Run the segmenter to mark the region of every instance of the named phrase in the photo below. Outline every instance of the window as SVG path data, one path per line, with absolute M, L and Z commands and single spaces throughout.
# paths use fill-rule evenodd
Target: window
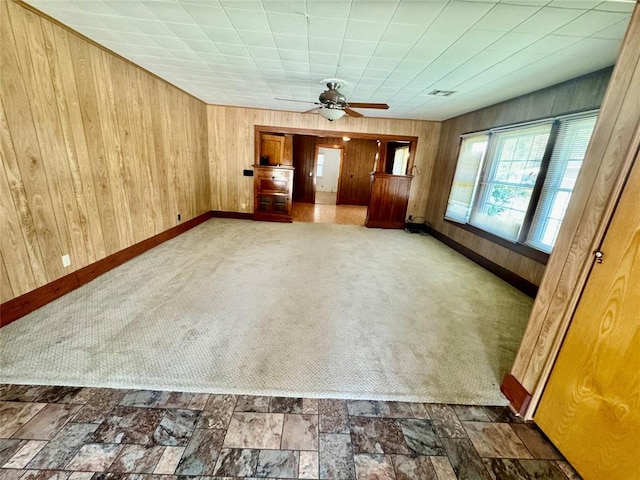
M 596 120 L 596 113 L 590 113 L 577 116 L 560 117 L 526 126 L 503 128 L 462 137 L 458 161 L 445 217 L 456 222 L 468 224 L 514 243 L 522 243 L 547 253 L 551 251 L 556 238 L 583 160 Z
M 396 148 L 394 152 L 392 175 L 406 175 L 407 165 L 409 157 L 409 145 Z
M 319 153 L 317 157 L 317 167 L 316 176 L 318 177 L 322 177 L 323 173 L 324 155 L 324 153 Z

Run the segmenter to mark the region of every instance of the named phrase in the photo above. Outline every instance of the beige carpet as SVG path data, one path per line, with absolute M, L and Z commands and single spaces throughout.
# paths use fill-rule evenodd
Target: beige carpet
M 0 330 L 0 382 L 38 384 L 97 386 L 297 396 L 357 398 L 481 404 L 506 404 L 499 391 L 500 380 L 513 361 L 532 303 L 531 299 L 431 237 L 394 230 L 382 230 L 353 226 L 298 223 L 290 224 L 212 219 Z

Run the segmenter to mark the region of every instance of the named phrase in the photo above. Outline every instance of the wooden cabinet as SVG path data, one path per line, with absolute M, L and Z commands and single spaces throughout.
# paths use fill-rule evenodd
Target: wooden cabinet
M 292 192 L 294 168 L 290 166 L 253 165 L 254 171 L 254 220 L 292 222 Z

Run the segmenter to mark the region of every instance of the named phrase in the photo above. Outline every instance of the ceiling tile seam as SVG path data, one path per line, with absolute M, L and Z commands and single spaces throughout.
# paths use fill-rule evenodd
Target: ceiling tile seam
M 304 0 L 304 10 L 305 20 L 307 32 L 307 61 L 309 65 L 310 70 L 309 71 L 309 76 L 311 77 L 311 68 L 312 64 L 311 59 L 311 50 L 309 30 L 310 21 L 308 11 L 308 0 Z
M 272 25 L 268 15 L 266 14 L 266 10 L 262 0 L 260 0 L 260 5 L 265 16 L 266 21 L 269 27 L 269 32 L 271 36 L 278 55 L 279 60 L 284 72 L 285 80 L 287 79 L 287 70 L 285 67 L 284 61 L 281 54 L 280 49 L 276 41 Z M 289 97 L 293 97 L 293 93 L 290 86 L 286 84 L 287 91 Z M 269 89 L 272 95 L 275 95 L 274 91 L 270 83 L 269 85 Z M 256 64 L 258 63 L 250 50 L 249 53 Z M 307 26 L 307 39 L 308 37 L 308 28 Z M 235 24 L 232 23 L 235 29 Z
M 408 82 L 401 88 L 405 88 L 408 84 L 412 82 L 417 78 L 424 72 L 436 61 L 449 50 L 452 45 L 460 38 L 471 30 L 477 24 L 484 18 L 488 15 L 499 5 L 495 3 L 492 8 L 487 11 L 487 12 L 474 22 L 463 34 L 459 35 L 457 39 L 450 44 L 434 59 L 422 70 L 417 74 Z M 425 92 L 430 89 L 445 77 L 446 75 L 444 75 L 437 80 L 438 81 L 433 82 L 418 93 L 415 94 L 411 99 L 404 102 L 407 103 L 411 101 Z M 510 31 L 517 27 L 544 8 L 545 7 L 539 7 L 527 17 L 521 21 L 518 25 L 514 26 Z M 457 70 L 469 62 L 481 52 L 478 52 L 458 67 L 451 72 L 448 72 L 447 75 L 456 71 Z M 509 32 L 505 32 L 502 36 L 492 43 L 492 44 L 496 42 L 501 38 L 505 36 Z M 500 63 L 501 62 L 497 62 L 497 63 L 487 68 L 483 72 L 487 70 Z M 456 88 L 461 84 L 458 84 L 452 88 Z M 444 9 L 444 8 L 440 11 L 438 17 Z M 447 5 L 450 3 L 448 1 Z
M 349 0 L 349 8 L 346 18 L 347 16 L 347 22 L 344 30 L 342 36 L 340 52 L 338 56 L 338 61 L 334 75 L 334 77 L 337 77 L 340 64 L 340 60 L 342 57 L 344 49 L 344 45 L 346 33 L 348 25 L 348 20 L 351 14 L 353 2 L 353 0 Z
M 438 13 L 434 17 L 427 27 L 424 30 L 420 37 L 414 41 L 414 43 L 407 53 L 401 58 L 399 62 L 391 73 L 384 79 L 382 83 L 387 80 L 396 69 L 399 64 L 405 59 L 406 59 L 410 52 L 415 46 L 424 36 L 426 34 L 433 24 L 440 16 L 450 2 L 450 0 L 446 0 L 448 1 L 443 5 Z M 409 81 L 404 84 L 400 89 L 404 89 L 412 81 L 425 70 L 428 66 L 422 70 L 414 77 Z M 397 11 L 400 2 L 399 1 L 394 12 Z M 358 81 L 359 82 L 362 77 L 362 74 Z M 379 91 L 379 86 L 375 92 Z M 370 59 L 369 64 L 372 63 Z M 378 42 L 379 47 L 380 42 Z M 392 96 L 389 100 L 391 100 Z M 375 49 L 374 52 L 375 54 Z M 406 103 L 408 102 L 403 102 Z

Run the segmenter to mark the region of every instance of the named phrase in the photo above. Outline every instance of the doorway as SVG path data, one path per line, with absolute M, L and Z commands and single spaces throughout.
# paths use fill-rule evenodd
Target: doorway
M 318 146 L 316 157 L 316 177 L 315 204 L 326 205 L 337 205 L 338 189 L 341 163 L 343 155 L 343 148 Z

